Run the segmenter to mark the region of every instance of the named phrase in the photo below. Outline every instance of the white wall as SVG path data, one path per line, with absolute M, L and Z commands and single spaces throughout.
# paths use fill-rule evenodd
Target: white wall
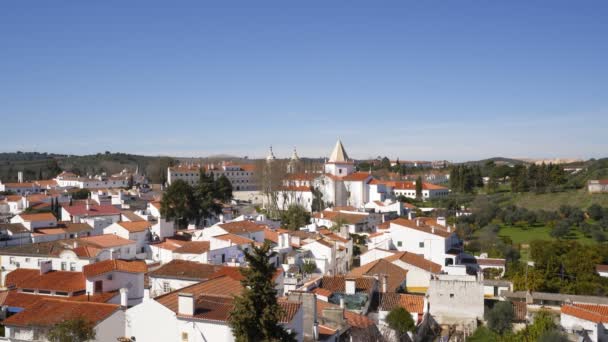
M 181 342 L 177 327 L 176 317 L 175 313 L 152 299 L 145 299 L 142 303 L 130 308 L 126 312 L 126 321 L 125 336 L 130 337 L 135 337 L 137 341 L 176 341 Z

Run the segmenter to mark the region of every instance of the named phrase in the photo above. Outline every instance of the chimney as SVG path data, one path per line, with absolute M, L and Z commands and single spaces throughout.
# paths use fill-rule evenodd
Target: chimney
M 86 201 L 86 210 L 89 211 L 90 210 L 90 206 L 88 198 Z
M 17 175 L 18 181 L 18 183 L 23 183 L 23 173 L 22 171 L 18 171 Z
M 381 275 L 381 279 L 382 293 L 387 293 L 388 279 L 388 275 L 384 274 L 385 275 Z
M 52 270 L 52 261 L 50 260 L 45 260 L 47 261 L 42 261 L 40 264 L 40 274 L 42 275 Z
M 149 286 L 144 288 L 143 301 L 146 301 L 150 299 L 151 298 L 151 294 Z
M 341 297 L 340 300 L 340 308 L 344 309 L 345 307 L 345 302 L 343 297 Z
M 444 217 L 437 217 L 436 221 L 437 221 L 438 224 L 444 227 L 446 227 L 446 218 Z
M 348 294 L 355 294 L 356 290 L 356 280 L 353 278 L 346 278 L 345 281 L 345 293 Z
M 431 230 L 432 234 L 436 233 L 435 232 L 435 227 L 433 226 L 432 225 Z
M 73 243 L 73 249 L 79 248 L 78 247 L 79 245 L 77 240 L 74 240 Z
M 181 315 L 193 316 L 194 314 L 194 297 L 192 293 L 178 293 L 178 314 Z
M 126 308 L 128 305 L 128 289 L 126 288 L 121 288 L 120 291 L 120 303 L 121 307 Z

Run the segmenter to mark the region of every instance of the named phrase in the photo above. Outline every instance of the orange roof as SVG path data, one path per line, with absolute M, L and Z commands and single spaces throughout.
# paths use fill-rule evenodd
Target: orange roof
M 439 236 L 446 238 L 450 236 L 454 232 L 448 232 L 446 228 L 437 224 L 432 219 L 426 218 L 417 218 L 413 220 L 410 220 L 402 218 L 400 218 L 390 221 L 390 223 L 401 226 Z
M 22 311 L 6 319 L 3 323 L 9 326 L 51 326 L 70 319 L 81 317 L 95 324 L 106 319 L 119 309 L 119 305 L 91 302 L 84 302 L 55 299 L 45 299 L 39 301 Z
M 249 239 L 235 234 L 229 234 L 226 234 L 214 236 L 214 238 L 225 241 L 228 241 L 232 243 L 232 244 L 241 245 L 254 243 L 254 240 Z
M 384 260 L 391 262 L 398 260 L 400 260 L 405 263 L 430 272 L 436 274 L 441 272 L 442 266 L 438 264 L 424 258 L 423 256 L 408 252 L 399 252 L 391 256 L 384 258 Z
M 561 308 L 561 313 L 597 323 L 608 323 L 608 306 L 603 305 L 583 304 L 573 304 L 571 305 L 563 305 Z
M 401 307 L 405 308 L 408 312 L 413 313 L 423 313 L 424 309 L 424 295 L 418 295 L 394 293 L 388 292 L 390 293 L 380 293 L 380 310 L 385 311 L 390 311 L 396 307 Z
M 35 214 L 21 214 L 17 216 L 19 216 L 25 221 L 57 221 L 56 217 L 53 214 L 49 213 L 37 213 Z
M 227 223 L 222 223 L 217 225 L 229 233 L 235 234 L 253 232 L 260 232 L 264 230 L 265 226 L 254 222 L 245 220 L 246 221 L 234 221 Z
M 68 292 L 76 292 L 86 290 L 85 279 L 83 272 L 57 271 L 50 271 L 41 275 L 39 270 L 17 269 L 7 274 L 5 282 L 7 286 L 14 286 L 21 289 L 33 289 Z M 11 275 L 14 271 L 15 275 Z
M 347 181 L 364 181 L 372 177 L 372 175 L 366 172 L 357 172 L 350 174 L 343 177 L 342 176 L 342 180 Z
M 338 276 L 323 276 L 320 281 L 319 288 L 327 289 L 332 292 L 345 292 L 345 283 L 346 277 L 342 275 Z M 356 292 L 366 292 L 371 291 L 374 287 L 375 279 L 371 277 L 356 277 L 355 280 L 355 284 Z
M 130 273 L 143 273 L 147 272 L 147 266 L 145 262 L 137 260 L 135 261 L 117 260 L 106 260 L 83 266 L 83 272 L 86 277 L 92 277 L 114 271 Z
M 316 219 L 325 219 L 334 222 L 341 220 L 345 221 L 348 224 L 357 224 L 365 222 L 369 216 L 366 214 L 361 214 L 347 213 L 326 210 L 320 213 L 313 213 L 312 217 Z
M 155 298 L 156 301 L 165 306 L 174 312 L 178 312 L 178 293 L 188 293 L 193 294 L 195 298 L 203 295 L 220 296 L 231 298 L 234 295 L 240 294 L 243 289 L 240 281 L 224 275 L 201 282 L 163 295 Z
M 310 192 L 312 191 L 310 187 L 308 186 L 282 186 L 280 189 L 283 191 L 288 191 L 305 192 Z
M 174 250 L 173 249 L 173 253 L 188 254 L 201 254 L 206 252 L 209 251 L 210 247 L 210 242 L 208 241 L 187 241 L 180 247 Z
M 202 264 L 197 262 L 184 260 L 175 259 L 170 262 L 165 264 L 159 268 L 147 274 L 149 277 L 172 278 L 178 279 L 197 280 L 206 280 L 218 275 L 216 273 L 226 266 L 207 264 Z
M 379 259 L 372 262 L 356 268 L 354 268 L 350 271 L 349 276 L 364 276 L 387 275 L 387 291 L 391 292 L 395 291 L 405 282 L 408 271 L 384 259 Z
M 125 239 L 116 235 L 110 234 L 106 234 L 102 235 L 78 238 L 86 242 L 92 243 L 102 248 L 108 248 L 122 246 L 131 244 L 135 244 L 136 242 L 132 240 Z
M 4 291 L 0 292 L 0 305 L 13 307 L 26 308 L 36 303 L 42 299 L 55 299 L 59 298 L 55 296 L 25 293 L 14 290 Z M 118 295 L 119 291 L 112 291 L 108 292 L 98 293 L 90 295 L 86 294 L 61 298 L 65 300 L 76 301 L 98 302 L 103 303 L 107 302 Z
M 166 238 L 163 242 L 149 245 L 159 248 L 173 251 L 180 247 L 184 245 L 187 241 L 178 240 Z
M 318 295 L 324 296 L 326 297 L 330 297 L 333 293 L 333 292 L 327 289 L 317 287 L 312 290 L 312 292 Z
M 120 222 L 117 224 L 119 225 L 128 231 L 132 233 L 145 231 L 151 227 L 151 223 L 147 221 L 142 221 Z

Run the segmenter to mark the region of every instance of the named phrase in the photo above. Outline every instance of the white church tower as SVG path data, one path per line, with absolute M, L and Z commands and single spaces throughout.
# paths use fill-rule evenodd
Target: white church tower
M 339 138 L 331 154 L 329 160 L 325 164 L 325 173 L 327 173 L 335 176 L 342 177 L 354 173 L 354 162 L 348 158 L 348 156 Z
M 293 153 L 287 166 L 287 173 L 292 173 L 292 174 L 297 172 L 300 160 L 295 147 L 294 146 Z

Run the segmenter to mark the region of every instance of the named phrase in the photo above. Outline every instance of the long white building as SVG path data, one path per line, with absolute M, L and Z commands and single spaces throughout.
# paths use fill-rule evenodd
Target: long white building
M 167 183 L 170 184 L 176 180 L 181 179 L 191 185 L 198 184 L 201 169 L 207 173 L 213 175 L 215 180 L 223 175 L 227 177 L 231 184 L 234 191 L 250 191 L 257 190 L 257 183 L 255 177 L 255 166 L 252 164 L 235 164 L 224 162 L 219 165 L 203 165 L 199 164 L 185 165 L 180 165 L 168 168 L 167 175 Z

